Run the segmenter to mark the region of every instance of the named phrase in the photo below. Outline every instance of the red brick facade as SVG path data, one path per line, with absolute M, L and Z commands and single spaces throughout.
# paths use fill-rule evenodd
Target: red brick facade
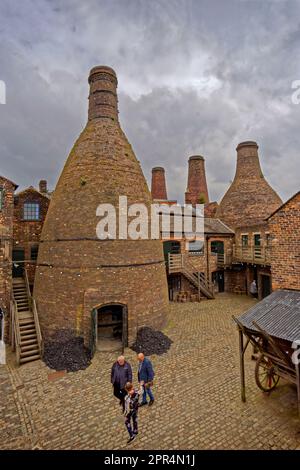
M 14 196 L 14 192 L 17 187 L 14 183 L 3 177 L 0 177 L 0 255 L 0 306 L 4 311 L 6 315 L 5 318 L 5 339 L 7 339 L 9 332 L 8 327 L 8 323 L 10 307 L 10 303 L 12 283 L 12 251 L 13 229 L 13 218 Z
M 24 250 L 25 267 L 27 271 L 30 285 L 34 283 L 36 260 L 33 255 L 32 250 L 39 246 L 39 243 L 43 227 L 50 201 L 48 197 L 42 194 L 34 188 L 30 187 L 16 195 L 14 201 L 14 212 L 13 235 L 13 250 Z M 30 203 L 39 204 L 39 220 L 26 220 L 24 217 L 24 204 Z
M 199 204 L 209 203 L 209 198 L 206 178 L 205 167 L 205 159 L 201 156 L 191 156 L 188 162 L 189 166 L 188 171 L 188 178 L 187 189 L 185 195 L 185 203 L 194 205 Z
M 300 191 L 295 196 L 288 201 L 269 218 L 269 223 L 272 240 L 272 284 L 273 290 L 282 289 L 293 289 L 300 290 Z
M 164 168 L 160 167 L 154 167 L 152 170 L 151 190 L 152 198 L 155 200 L 168 200 L 167 193 L 165 177 L 165 172 Z

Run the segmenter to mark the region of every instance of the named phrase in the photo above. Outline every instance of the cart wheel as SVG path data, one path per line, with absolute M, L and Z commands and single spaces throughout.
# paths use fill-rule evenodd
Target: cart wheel
M 276 369 L 270 359 L 261 354 L 257 360 L 255 370 L 255 380 L 257 385 L 261 390 L 265 392 L 269 392 L 274 389 L 277 385 L 280 377 L 276 374 Z

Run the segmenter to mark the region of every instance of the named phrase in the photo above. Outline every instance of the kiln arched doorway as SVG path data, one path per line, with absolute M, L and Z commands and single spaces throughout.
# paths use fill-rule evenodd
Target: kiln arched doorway
M 127 309 L 126 305 L 118 303 L 113 303 L 111 304 L 107 304 L 97 307 L 93 310 L 95 349 L 102 352 L 109 351 L 118 351 L 123 352 L 125 347 L 128 345 L 128 322 Z

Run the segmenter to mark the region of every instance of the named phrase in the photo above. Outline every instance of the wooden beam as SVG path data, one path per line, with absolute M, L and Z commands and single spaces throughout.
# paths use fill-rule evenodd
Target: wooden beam
M 244 358 L 244 354 L 245 352 L 243 342 L 243 332 L 240 328 L 238 329 L 239 333 L 239 345 L 240 365 L 240 370 L 241 390 L 241 398 L 243 402 L 246 402 L 246 396 L 245 379 L 245 375 Z

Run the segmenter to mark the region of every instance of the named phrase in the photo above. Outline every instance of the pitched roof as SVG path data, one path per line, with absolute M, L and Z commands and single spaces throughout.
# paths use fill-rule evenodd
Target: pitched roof
M 273 212 L 268 217 L 266 220 L 268 220 L 274 216 L 277 212 L 281 210 L 290 202 L 300 194 L 300 191 L 299 191 L 295 194 L 285 202 Z
M 241 315 L 238 319 L 245 327 L 253 331 L 258 331 L 253 324 L 253 320 L 264 330 L 270 335 L 276 338 L 293 342 L 300 339 L 300 291 L 286 290 L 279 290 L 274 292 L 270 295 Z
M 223 234 L 234 235 L 234 232 L 224 223 L 219 219 L 205 217 L 204 222 L 204 230 L 206 234 Z
M 47 193 L 42 193 L 37 189 L 32 186 L 29 187 L 19 192 L 15 195 L 17 197 L 29 191 L 38 193 L 40 195 L 49 199 L 50 199 L 52 193 L 46 194 Z
M 18 185 L 9 179 L 5 177 L 0 175 L 0 179 L 1 178 L 7 181 L 12 184 L 15 188 L 16 190 L 18 187 Z

